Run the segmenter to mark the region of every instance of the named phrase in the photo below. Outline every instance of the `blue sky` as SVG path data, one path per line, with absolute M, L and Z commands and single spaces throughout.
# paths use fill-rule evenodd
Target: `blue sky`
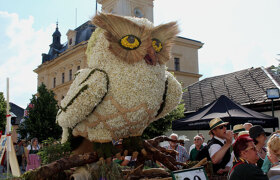
M 154 24 L 159 24 L 171 21 L 178 21 L 181 32 L 180 36 L 200 41 L 205 44 L 199 51 L 199 73 L 203 75 L 201 79 L 213 76 L 232 72 L 252 67 L 278 65 L 277 54 L 280 54 L 280 32 L 279 15 L 280 1 L 276 0 L 225 0 L 154 0 Z M 58 20 L 63 44 L 66 40 L 66 32 L 70 29 L 75 29 L 75 10 L 77 7 L 77 24 L 78 26 L 91 18 L 95 13 L 95 0 L 10 0 L 0 0 L 0 92 L 4 92 L 6 98 L 6 78 L 9 77 L 10 81 L 10 101 L 15 103 L 24 108 L 25 108 L 34 93 L 36 93 L 37 83 L 37 76 L 33 71 L 37 66 L 41 64 L 41 54 L 48 52 L 51 43 L 56 21 Z

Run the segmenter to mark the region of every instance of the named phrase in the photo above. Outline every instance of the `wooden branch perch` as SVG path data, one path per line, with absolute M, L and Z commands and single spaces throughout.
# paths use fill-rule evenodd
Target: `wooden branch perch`
M 85 153 L 87 154 L 77 155 L 73 155 L 69 157 L 60 159 L 47 165 L 45 165 L 37 169 L 30 171 L 27 172 L 22 175 L 23 178 L 30 180 L 42 180 L 47 179 L 58 173 L 71 168 L 85 165 L 90 163 L 97 162 L 99 159 L 96 153 Z

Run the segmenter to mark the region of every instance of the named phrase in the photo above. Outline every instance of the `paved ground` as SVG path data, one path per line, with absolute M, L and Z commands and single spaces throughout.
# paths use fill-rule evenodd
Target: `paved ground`
M 0 167 L 0 180 L 3 180 L 7 178 L 6 169 L 6 167 L 3 172 L 3 168 L 5 167 L 1 166 Z M 22 169 L 21 165 L 20 167 L 21 172 L 22 174 L 26 171 L 22 171 L 21 167 Z M 11 172 L 10 171 L 10 173 L 11 173 Z

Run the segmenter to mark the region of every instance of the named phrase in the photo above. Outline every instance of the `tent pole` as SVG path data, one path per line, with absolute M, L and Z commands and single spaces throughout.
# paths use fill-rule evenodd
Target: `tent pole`
M 272 117 L 274 117 L 274 106 L 273 99 L 271 99 L 272 105 Z M 275 132 L 275 127 L 273 127 L 273 132 Z

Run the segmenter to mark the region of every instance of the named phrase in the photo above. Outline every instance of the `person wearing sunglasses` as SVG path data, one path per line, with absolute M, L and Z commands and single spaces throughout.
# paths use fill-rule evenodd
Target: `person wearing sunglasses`
M 202 133 L 200 133 L 196 134 L 202 138 L 202 146 L 204 147 L 208 144 L 204 142 L 205 139 Z M 195 144 L 192 144 L 190 147 L 188 152 L 191 153 L 191 151 L 195 148 Z
M 253 139 L 248 136 L 244 135 L 245 136 L 239 136 L 233 145 L 233 151 L 237 161 L 233 163 L 233 165 L 228 174 L 228 180 L 268 180 L 268 177 L 263 172 L 256 164 L 259 158 L 256 147 L 253 141 Z
M 190 159 L 191 161 L 195 161 L 198 153 L 203 147 L 202 142 L 203 144 L 203 140 L 201 136 L 197 135 L 194 137 L 194 143 L 195 147 L 190 151 Z
M 209 147 L 208 151 L 213 165 L 213 172 L 217 174 L 223 174 L 228 172 L 230 167 L 231 167 L 233 160 L 233 154 L 230 153 L 230 148 L 232 143 L 233 135 L 231 131 L 227 131 L 226 124 L 227 126 L 228 122 L 224 122 L 219 118 L 214 118 L 209 122 L 210 130 L 209 135 L 210 133 L 214 136 L 213 137 L 209 142 L 207 146 Z

